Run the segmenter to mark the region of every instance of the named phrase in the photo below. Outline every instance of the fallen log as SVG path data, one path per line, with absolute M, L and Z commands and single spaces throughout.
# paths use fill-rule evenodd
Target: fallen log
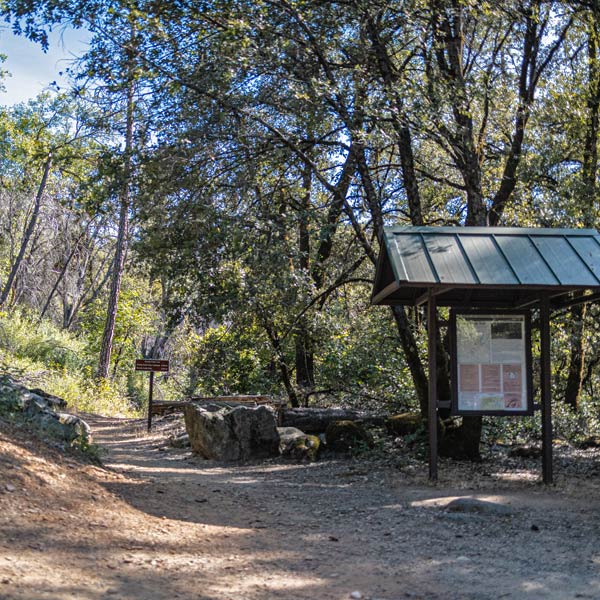
M 336 421 L 360 421 L 365 424 L 380 426 L 384 425 L 386 415 L 370 413 L 351 409 L 329 408 L 283 408 L 280 412 L 280 425 L 284 427 L 295 427 L 306 433 L 321 433 L 325 431 L 330 423 Z
M 203 406 L 212 405 L 222 407 L 249 406 L 269 405 L 278 408 L 280 405 L 269 396 L 261 395 L 241 395 L 237 396 L 230 395 L 226 396 L 197 396 L 189 397 L 185 400 L 175 401 L 153 401 L 152 410 L 152 415 L 162 415 L 180 412 L 184 411 L 186 405 L 193 403 Z
M 226 396 L 193 396 L 188 398 L 187 400 L 195 403 L 208 403 L 206 402 L 215 403 L 229 403 L 235 405 L 250 405 L 252 406 L 266 404 L 276 404 L 270 396 L 262 395 L 230 395 Z
M 185 407 L 190 402 L 184 401 L 153 401 L 152 406 L 152 415 L 157 416 L 162 416 L 168 414 L 183 412 Z

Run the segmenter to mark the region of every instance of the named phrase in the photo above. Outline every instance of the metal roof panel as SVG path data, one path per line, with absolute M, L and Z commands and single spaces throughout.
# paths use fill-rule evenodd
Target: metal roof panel
M 398 265 L 397 273 L 400 280 L 404 280 L 403 273 L 406 278 L 405 281 L 412 281 L 436 283 L 438 280 L 432 268 L 429 257 L 429 254 L 426 249 L 421 234 L 414 234 L 406 233 L 400 236 L 393 235 L 389 248 L 390 252 L 390 259 Z
M 573 285 L 596 286 L 599 282 L 569 242 L 566 237 L 538 235 L 530 237 L 538 249 L 553 272 L 558 278 L 561 284 L 568 285 Z M 579 241 L 587 238 L 579 237 Z
M 467 261 L 457 241 L 456 235 L 440 234 L 429 233 L 423 235 L 426 249 L 430 257 L 439 278 L 440 283 L 447 283 L 451 284 L 460 283 L 467 283 L 471 284 L 478 283 L 472 268 Z
M 491 236 L 477 235 L 471 235 L 469 236 L 460 236 L 461 242 L 470 261 L 478 277 L 481 284 L 486 284 L 515 285 L 520 283 L 500 249 Z
M 574 237 L 570 236 L 567 238 L 570 244 L 577 252 L 579 256 L 585 263 L 589 269 L 600 282 L 600 244 L 597 236 L 590 235 L 583 237 Z
M 515 235 L 520 236 L 527 235 L 574 236 L 595 237 L 599 236 L 598 232 L 593 229 L 565 229 L 543 228 L 498 227 L 484 227 L 442 226 L 438 227 L 426 226 L 412 226 L 394 226 L 385 228 L 386 233 L 443 233 L 458 234 L 462 236 L 469 235 Z
M 494 237 L 501 249 L 521 283 L 521 284 L 540 285 L 560 285 L 560 281 L 548 265 L 536 247 L 528 236 L 506 235 L 499 235 Z

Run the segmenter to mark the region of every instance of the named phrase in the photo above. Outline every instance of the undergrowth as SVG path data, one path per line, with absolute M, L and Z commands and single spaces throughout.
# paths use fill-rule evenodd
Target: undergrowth
M 40 388 L 65 400 L 69 408 L 83 412 L 90 412 L 111 416 L 138 416 L 138 410 L 126 395 L 126 382 L 104 380 L 96 381 L 93 376 L 96 357 L 89 349 L 85 338 L 60 329 L 48 321 L 39 322 L 21 310 L 9 313 L 0 312 L 0 370 L 15 377 L 27 385 Z

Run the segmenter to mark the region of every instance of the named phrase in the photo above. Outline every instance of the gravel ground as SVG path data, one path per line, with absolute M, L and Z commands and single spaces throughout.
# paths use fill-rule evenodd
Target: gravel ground
M 217 464 L 167 446 L 166 437 L 182 429 L 179 419 L 162 419 L 151 436 L 144 433 L 144 422 L 87 416 L 97 441 L 106 451 L 104 469 L 83 463 L 0 423 L 0 596 L 1 600 L 87 598 L 156 599 L 365 599 L 396 600 L 401 599 L 600 598 L 599 450 L 575 450 L 563 445 L 555 450 L 555 486 L 541 484 L 539 460 L 511 458 L 506 448 L 495 448 L 481 464 L 440 461 L 438 484 L 427 483 L 427 464 L 402 447 L 384 454 L 350 458 L 328 457 L 309 465 L 276 460 L 244 465 Z

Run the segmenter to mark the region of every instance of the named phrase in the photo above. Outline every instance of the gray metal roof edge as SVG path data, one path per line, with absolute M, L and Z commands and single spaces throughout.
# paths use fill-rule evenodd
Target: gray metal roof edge
M 383 259 L 381 257 L 381 252 L 385 246 L 385 254 L 384 261 L 386 257 L 391 267 L 392 272 L 396 281 L 406 281 L 400 278 L 400 275 L 397 268 L 396 261 L 392 260 L 392 255 L 390 245 L 390 240 L 388 240 L 388 236 L 385 235 L 385 227 L 384 229 L 384 234 L 382 238 L 383 243 L 381 244 L 380 251 L 380 255 L 378 258 L 378 262 Z M 383 260 L 381 266 L 383 269 Z
M 526 288 L 532 290 L 563 290 L 566 294 L 570 291 L 585 290 L 596 290 L 600 293 L 600 285 L 568 284 L 547 284 L 497 283 L 472 283 L 468 284 L 460 283 L 436 282 L 412 281 L 408 282 L 404 281 L 398 281 L 399 287 L 397 291 L 414 288 L 435 288 L 460 289 L 486 289 L 490 290 L 495 289 L 501 290 L 512 289 L 521 289 Z
M 383 235 L 377 260 L 375 277 L 371 294 L 370 303 L 374 306 L 374 301 L 379 292 L 380 292 L 388 286 L 382 283 L 383 272 L 386 259 L 389 264 L 394 278 L 394 283 L 399 282 L 396 266 L 392 260 L 391 261 L 389 243 L 386 235 Z
M 445 226 L 389 226 L 384 228 L 385 238 L 387 238 L 387 234 L 400 234 L 419 233 L 423 234 L 432 233 L 470 235 L 479 235 L 483 234 L 492 235 L 552 235 L 563 236 L 567 235 L 578 236 L 600 236 L 597 230 L 593 229 L 571 229 L 537 228 L 498 227 Z

